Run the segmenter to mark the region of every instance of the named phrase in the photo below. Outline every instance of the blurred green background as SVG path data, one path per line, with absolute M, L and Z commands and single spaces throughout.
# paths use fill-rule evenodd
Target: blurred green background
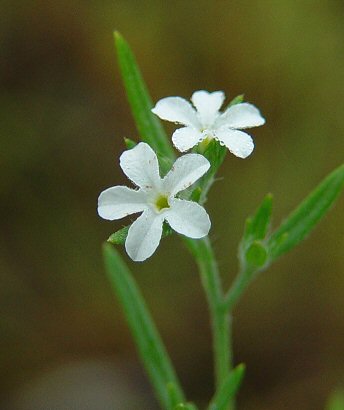
M 215 185 L 206 206 L 213 220 L 212 237 L 226 285 L 237 271 L 236 250 L 246 215 L 251 214 L 267 191 L 275 195 L 275 225 L 329 172 L 344 160 L 344 3 L 340 1 L 283 0 L 189 1 L 84 1 L 2 0 L 0 19 L 0 106 L 1 148 L 0 207 L 1 211 L 0 258 L 0 409 L 13 410 L 89 409 L 94 410 L 154 410 L 158 408 L 137 358 L 131 337 L 105 276 L 101 255 L 101 242 L 123 224 L 101 220 L 95 211 L 98 193 L 111 185 L 128 183 L 119 168 L 118 155 L 124 150 L 123 137 L 138 138 L 120 79 L 114 51 L 112 32 L 116 28 L 126 37 L 135 52 L 154 101 L 171 94 L 188 98 L 196 89 L 224 90 L 228 98 L 244 92 L 247 100 L 257 105 L 267 119 L 267 125 L 252 131 L 257 146 L 252 156 L 244 161 L 229 155 L 220 173 L 224 178 Z M 249 370 L 238 401 L 242 410 L 322 409 L 331 390 L 344 384 L 344 227 L 343 196 L 307 241 L 272 267 L 251 286 L 234 314 L 235 362 L 245 362 Z M 154 256 L 144 264 L 130 264 L 152 311 L 190 399 L 202 404 L 210 397 L 213 388 L 208 313 L 195 266 L 176 235 L 165 239 Z

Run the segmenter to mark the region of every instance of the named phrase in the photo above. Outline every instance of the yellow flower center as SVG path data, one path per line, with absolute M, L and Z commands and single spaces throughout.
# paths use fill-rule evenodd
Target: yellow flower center
M 164 195 L 160 195 L 156 198 L 155 203 L 155 205 L 158 211 L 162 211 L 163 209 L 170 208 L 170 206 L 168 202 L 168 197 Z

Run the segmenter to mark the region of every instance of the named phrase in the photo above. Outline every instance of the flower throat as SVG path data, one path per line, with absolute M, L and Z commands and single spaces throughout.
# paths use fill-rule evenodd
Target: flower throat
M 155 205 L 158 211 L 162 211 L 164 209 L 170 208 L 170 205 L 169 205 L 167 196 L 163 195 L 161 195 L 156 199 L 155 204 Z

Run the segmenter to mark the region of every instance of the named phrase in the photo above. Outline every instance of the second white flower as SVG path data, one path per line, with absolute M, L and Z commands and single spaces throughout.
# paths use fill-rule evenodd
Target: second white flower
M 252 138 L 245 132 L 240 130 L 263 125 L 265 121 L 260 112 L 254 105 L 247 103 L 243 103 L 232 105 L 223 112 L 219 111 L 224 101 L 225 96 L 222 91 L 218 91 L 210 93 L 203 90 L 193 92 L 191 99 L 193 106 L 187 101 L 180 97 L 167 97 L 160 100 L 151 111 L 162 119 L 184 125 L 184 127 L 178 129 L 173 133 L 172 138 L 173 143 L 179 151 L 184 152 L 206 139 L 215 139 L 225 146 L 235 155 L 241 158 L 245 158 L 251 154 L 254 148 L 254 144 Z

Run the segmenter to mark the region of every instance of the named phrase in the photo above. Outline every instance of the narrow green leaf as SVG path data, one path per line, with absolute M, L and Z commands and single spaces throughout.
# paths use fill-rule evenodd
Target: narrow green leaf
M 330 397 L 325 410 L 344 410 L 344 391 L 342 390 L 341 390 L 333 393 L 332 394 Z
M 150 378 L 151 382 L 155 389 L 157 397 L 165 410 L 173 410 L 175 406 L 172 402 L 167 386 L 172 383 L 174 387 L 175 400 L 181 402 L 185 401 L 183 393 L 168 355 L 141 294 L 132 276 L 130 271 L 123 261 L 116 249 L 109 244 L 105 244 L 103 249 L 105 264 L 108 276 L 122 307 L 132 334 L 137 346 L 140 357 Z
M 106 241 L 114 245 L 124 245 L 125 242 L 127 237 L 130 226 L 130 225 L 124 227 L 112 234 L 110 236 Z M 162 238 L 163 238 L 173 233 L 173 232 L 170 226 L 165 222 L 164 223 L 163 227 Z
M 227 410 L 231 402 L 234 398 L 236 394 L 239 389 L 244 376 L 245 370 L 245 364 L 240 364 L 232 371 L 229 374 L 217 391 L 215 395 L 208 408 L 208 410 Z
M 159 159 L 164 158 L 168 165 L 161 163 L 163 173 L 169 169 L 175 157 L 175 155 L 170 141 L 167 137 L 161 124 L 159 119 L 151 112 L 153 105 L 147 88 L 133 54 L 128 44 L 118 32 L 114 32 L 115 42 L 120 70 L 129 102 L 141 139 L 146 142 L 157 152 Z
M 271 260 L 273 260 L 290 250 L 308 235 L 318 222 L 326 213 L 336 200 L 344 186 L 344 165 L 341 165 L 323 180 L 313 192 L 301 203 L 269 238 L 268 244 Z

